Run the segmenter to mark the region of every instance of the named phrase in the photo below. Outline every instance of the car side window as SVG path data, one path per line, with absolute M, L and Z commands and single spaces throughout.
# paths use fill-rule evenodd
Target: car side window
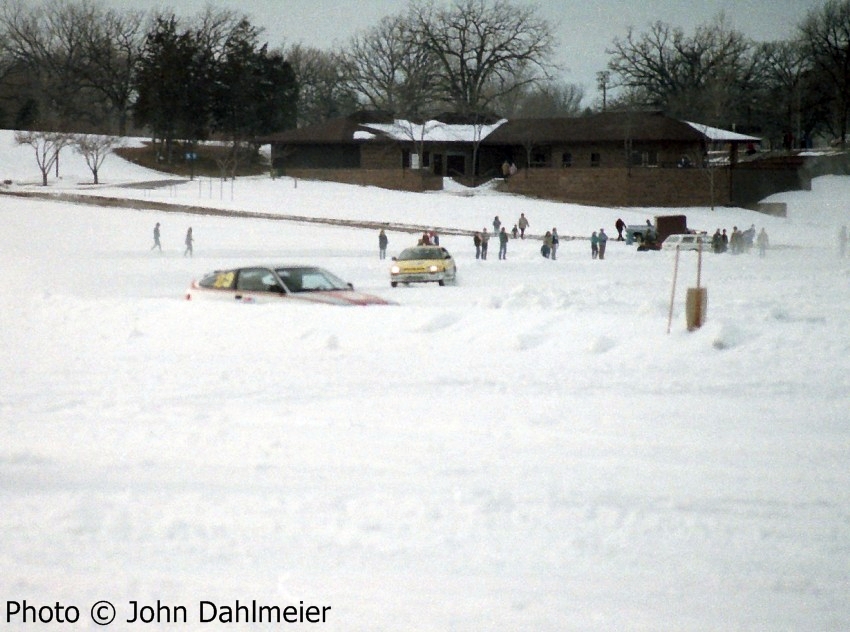
M 236 289 L 243 291 L 280 291 L 280 288 L 271 271 L 265 268 L 249 268 L 240 271 L 237 280 Z
M 326 290 L 334 288 L 323 275 L 319 273 L 311 273 L 307 272 L 302 275 L 301 282 L 301 289 L 305 291 Z
M 236 275 L 234 271 L 223 271 L 219 270 L 209 274 L 202 278 L 199 284 L 201 287 L 218 289 L 232 289 Z

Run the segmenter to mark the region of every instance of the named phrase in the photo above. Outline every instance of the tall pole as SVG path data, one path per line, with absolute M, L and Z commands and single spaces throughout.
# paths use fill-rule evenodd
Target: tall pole
M 670 303 L 668 317 L 667 334 L 669 334 L 671 330 L 676 285 L 680 250 L 680 246 L 676 246 L 674 261 L 674 269 Z

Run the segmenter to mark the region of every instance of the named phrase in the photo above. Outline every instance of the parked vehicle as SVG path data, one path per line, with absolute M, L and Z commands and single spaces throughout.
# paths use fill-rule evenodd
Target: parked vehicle
M 457 269 L 451 254 L 442 246 L 417 246 L 403 250 L 397 257 L 393 257 L 394 262 L 390 270 L 391 287 L 396 287 L 398 283 L 435 282 L 442 286 L 447 282 L 455 281 Z
M 642 225 L 627 225 L 626 230 L 626 244 L 631 244 L 637 242 L 639 251 L 660 250 L 664 241 L 669 235 L 678 234 L 688 234 L 694 232 L 687 228 L 687 219 L 685 215 L 661 215 L 654 218 L 654 224 L 647 223 Z
M 711 251 L 712 247 L 711 242 L 711 236 L 703 233 L 698 234 L 679 234 L 669 235 L 663 242 L 661 246 L 661 250 L 674 250 L 678 247 L 681 250 L 702 250 L 706 252 Z
M 352 284 L 346 282 L 323 268 L 301 265 L 287 266 L 270 265 L 266 266 L 253 266 L 212 271 L 203 276 L 200 281 L 193 281 L 186 293 L 186 300 L 211 298 L 248 303 L 271 302 L 293 302 L 336 305 L 387 305 L 392 303 L 380 297 L 355 291 Z

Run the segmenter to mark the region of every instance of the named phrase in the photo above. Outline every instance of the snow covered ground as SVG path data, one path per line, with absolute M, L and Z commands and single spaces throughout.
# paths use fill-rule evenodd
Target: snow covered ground
M 170 629 L 228 629 L 225 612 L 250 617 L 250 605 L 330 607 L 323 623 L 241 625 L 242 629 L 314 628 L 343 631 L 622 630 L 847 630 L 850 617 L 850 260 L 837 258 L 837 227 L 850 223 L 850 177 L 817 178 L 811 191 L 773 196 L 788 204 L 788 218 L 772 218 L 740 209 L 685 209 L 690 226 L 702 229 L 765 226 L 774 247 L 766 255 L 705 255 L 700 278 L 709 295 L 708 321 L 698 332 L 686 331 L 683 295 L 696 284 L 697 253 L 681 255 L 671 331 L 667 333 L 674 254 L 641 252 L 612 240 L 605 261 L 591 261 L 587 239 L 563 241 L 557 262 L 539 257 L 539 240 L 510 241 L 507 261 L 476 261 L 469 237 L 443 237 L 459 264 L 458 285 L 389 288 L 388 261 L 378 261 L 376 231 L 276 221 L 98 207 L 0 196 L 4 282 L 0 291 L 0 617 L 6 628 L 26 628 L 15 605 L 78 608 L 77 629 L 100 629 L 91 620 L 91 605 L 106 599 L 115 606 L 117 629 L 134 629 L 133 604 L 170 607 L 141 614 L 175 615 Z M 110 156 L 95 188 L 82 160 L 68 151 L 48 189 L 257 211 L 489 230 L 495 214 L 510 226 L 524 211 L 536 235 L 556 225 L 562 236 L 586 236 L 603 225 L 611 235 L 618 216 L 632 224 L 675 209 L 609 209 L 529 200 L 485 190 L 414 194 L 287 179 L 202 180 L 151 189 L 120 186 L 164 178 Z M 400 305 L 380 308 L 215 304 L 182 300 L 190 280 L 216 267 L 266 261 L 315 263 Z M 34 157 L 1 132 L 0 178 L 14 181 L 6 190 L 43 190 Z M 413 242 L 413 235 L 390 231 L 390 255 Z M 161 222 L 164 254 L 150 251 L 154 222 Z M 183 258 L 183 236 L 193 226 L 195 258 Z

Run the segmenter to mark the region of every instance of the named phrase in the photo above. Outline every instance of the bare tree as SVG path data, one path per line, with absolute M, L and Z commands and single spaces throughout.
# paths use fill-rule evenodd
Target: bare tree
M 133 73 L 140 57 L 144 41 L 144 14 L 138 10 L 121 13 L 110 10 L 102 14 L 83 34 L 84 60 L 81 69 L 81 78 L 94 91 L 103 96 L 114 118 L 118 135 L 126 135 L 133 95 Z
M 438 70 L 434 57 L 418 40 L 408 20 L 401 16 L 385 17 L 377 26 L 353 38 L 349 49 L 340 55 L 344 65 L 344 74 L 352 89 L 367 103 L 375 109 L 394 113 L 401 117 L 417 119 L 434 111 Z
M 513 114 L 525 118 L 548 118 L 577 116 L 581 110 L 581 103 L 584 97 L 584 90 L 576 84 L 562 83 L 546 83 L 524 91 L 518 100 L 517 107 Z
M 811 10 L 802 24 L 800 30 L 805 52 L 818 73 L 824 77 L 831 91 L 833 115 L 830 126 L 844 148 L 847 142 L 848 120 L 850 113 L 850 0 L 827 0 L 820 9 Z
M 356 95 L 345 80 L 343 73 L 343 65 L 338 54 L 330 53 L 314 48 L 295 45 L 285 51 L 284 56 L 294 71 L 299 88 L 297 114 L 297 126 L 301 127 L 329 119 L 347 115 L 357 110 L 359 105 Z
M 672 116 L 685 116 L 703 119 L 719 124 L 738 104 L 741 94 L 751 88 L 755 73 L 752 57 L 752 43 L 730 26 L 722 13 L 712 22 L 697 28 L 693 36 L 687 37 L 683 30 L 658 21 L 652 24 L 648 32 L 639 35 L 631 27 L 624 39 L 615 38 L 611 48 L 606 51 L 610 56 L 608 67 L 614 76 L 614 83 L 631 94 L 627 99 L 634 102 L 638 96 L 648 105 L 665 108 Z
M 410 21 L 422 46 L 435 58 L 439 68 L 440 89 L 445 103 L 457 111 L 468 114 L 487 111 L 495 101 L 509 93 L 534 83 L 547 75 L 549 59 L 553 51 L 554 39 L 547 22 L 537 17 L 535 6 L 513 5 L 506 0 L 495 0 L 491 6 L 483 0 L 456 0 L 455 4 L 446 9 L 438 8 L 433 3 L 412 5 Z
M 74 148 L 75 152 L 83 156 L 85 161 L 93 176 L 93 184 L 99 184 L 99 171 L 106 157 L 112 152 L 115 147 L 121 146 L 122 142 L 119 137 L 108 135 L 84 134 L 76 134 L 68 136 L 68 144 Z
M 74 4 L 67 0 L 52 0 L 36 7 L 25 6 L 20 0 L 13 0 L 4 4 L 0 15 L 5 31 L 5 45 L 15 58 L 26 63 L 34 80 L 38 82 L 38 94 L 42 95 L 42 115 L 53 119 L 52 125 L 66 125 L 71 121 L 88 120 L 92 123 L 97 119 L 85 105 L 87 95 L 85 87 L 82 83 L 80 70 L 84 63 L 84 34 L 94 22 L 97 10 L 94 4 L 86 0 Z
M 18 145 L 28 145 L 33 148 L 37 163 L 42 175 L 42 186 L 48 186 L 48 174 L 52 168 L 58 165 L 60 150 L 70 142 L 70 135 L 59 132 L 46 132 L 16 131 L 15 140 Z

